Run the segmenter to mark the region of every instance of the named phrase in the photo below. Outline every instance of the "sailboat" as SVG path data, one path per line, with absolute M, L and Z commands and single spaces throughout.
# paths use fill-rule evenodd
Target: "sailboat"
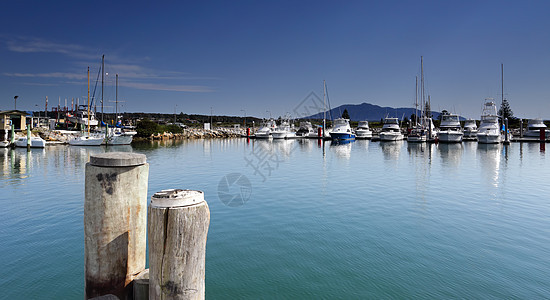
M 425 142 L 433 138 L 434 126 L 430 116 L 429 118 L 430 111 L 427 111 L 425 94 L 424 83 L 423 62 L 423 58 L 421 55 L 421 88 L 420 93 L 421 95 L 420 100 L 421 110 L 420 123 L 418 123 L 418 102 L 417 98 L 418 94 L 418 79 L 416 84 L 417 90 L 415 97 L 415 104 L 416 108 L 415 113 L 415 124 L 408 134 L 407 139 L 408 142 Z
M 115 113 L 116 123 L 114 127 L 109 127 L 107 124 L 107 132 L 106 141 L 107 145 L 127 145 L 131 144 L 134 135 L 138 133 L 135 131 L 127 131 L 120 127 L 119 128 L 118 113 L 118 74 L 116 74 L 116 92 L 115 109 Z
M 90 122 L 87 122 L 87 133 L 86 135 L 82 135 L 71 139 L 67 142 L 71 145 L 78 146 L 100 146 L 105 138 L 97 136 L 92 136 L 90 133 Z M 89 66 L 87 71 L 88 83 L 88 97 L 87 114 L 89 117 L 90 113 L 90 87 L 89 70 Z

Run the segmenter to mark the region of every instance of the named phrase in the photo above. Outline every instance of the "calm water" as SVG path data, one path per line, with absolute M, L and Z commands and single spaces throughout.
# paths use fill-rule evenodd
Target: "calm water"
M 150 168 L 149 195 L 166 188 L 182 188 L 204 190 L 211 210 L 211 223 L 207 242 L 206 298 L 348 298 L 514 298 L 533 299 L 550 297 L 550 188 L 547 183 L 550 173 L 547 155 L 538 144 L 480 145 L 476 143 L 427 145 L 357 141 L 349 144 L 320 146 L 317 141 L 247 141 L 243 139 L 231 139 L 139 144 L 117 148 L 84 148 L 52 145 L 44 150 L 0 149 L 1 180 L 0 241 L 0 290 L 4 299 L 55 298 L 81 299 L 83 295 L 83 228 L 84 166 L 91 154 L 109 151 L 130 151 L 146 154 Z M 228 187 L 222 179 L 228 174 L 240 180 Z

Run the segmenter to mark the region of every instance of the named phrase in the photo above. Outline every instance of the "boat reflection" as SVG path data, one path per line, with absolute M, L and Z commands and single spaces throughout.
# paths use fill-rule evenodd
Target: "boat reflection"
M 380 141 L 380 146 L 382 150 L 383 154 L 385 160 L 392 161 L 398 161 L 400 154 L 401 149 L 404 143 L 403 139 L 398 141 Z
M 499 144 L 478 144 L 477 149 L 479 156 L 479 161 L 481 165 L 482 178 L 488 179 L 490 185 L 494 187 L 499 187 L 500 160 L 501 161 L 500 151 L 502 146 L 499 142 Z
M 463 147 L 462 143 L 441 143 L 436 146 L 440 154 L 441 159 L 441 163 L 443 167 L 455 167 L 459 166 L 463 153 Z
M 336 157 L 347 159 L 351 158 L 351 153 L 352 143 L 356 141 L 354 140 L 338 140 L 340 141 L 332 140 L 330 146 L 330 150 L 335 153 Z

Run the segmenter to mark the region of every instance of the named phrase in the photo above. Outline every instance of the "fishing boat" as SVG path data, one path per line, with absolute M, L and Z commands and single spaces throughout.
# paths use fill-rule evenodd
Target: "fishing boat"
M 402 135 L 401 131 L 398 118 L 387 117 L 384 119 L 384 123 L 380 132 L 379 135 L 381 141 L 396 141 L 403 140 L 404 138 L 403 133 Z
M 372 132 L 370 129 L 368 121 L 359 121 L 357 128 L 355 130 L 356 138 L 359 139 L 368 139 L 372 138 Z
M 272 133 L 277 127 L 275 120 L 271 119 L 268 120 L 262 123 L 259 129 L 255 134 L 254 137 L 258 139 L 268 139 L 272 138 Z
M 78 146 L 100 146 L 104 141 L 104 136 L 93 136 L 90 134 L 90 130 L 91 122 L 87 122 L 87 133 L 80 136 L 75 137 L 68 140 L 69 145 Z M 90 116 L 90 97 L 89 84 L 90 86 L 89 80 L 90 82 L 89 75 L 89 66 L 87 71 L 88 77 L 88 96 L 87 115 Z
M 279 126 L 273 130 L 271 134 L 274 140 L 275 139 L 286 139 L 295 138 L 297 133 L 293 131 L 291 126 L 289 120 L 283 120 Z
M 332 140 L 351 140 L 355 139 L 355 135 L 352 131 L 349 123 L 349 119 L 339 118 L 334 120 L 333 127 L 331 131 L 329 133 Z
M 540 136 L 540 131 L 542 128 L 545 132 L 545 134 L 546 138 L 549 134 L 549 131 L 545 129 L 548 127 L 546 126 L 540 117 L 535 119 L 532 119 L 528 120 L 527 128 L 525 132 L 523 133 L 524 137 L 534 137 L 539 138 Z
M 440 129 L 438 133 L 438 138 L 439 142 L 457 143 L 462 142 L 463 137 L 464 133 L 461 127 L 458 115 L 449 113 L 445 111 L 441 116 L 441 120 Z
M 500 143 L 502 139 L 500 131 L 497 110 L 495 102 L 489 97 L 484 104 L 481 117 L 480 126 L 478 130 L 477 137 L 479 143 L 487 144 Z
M 318 138 L 319 133 L 314 129 L 310 121 L 306 121 L 304 122 L 300 122 L 300 126 L 296 132 L 296 136 L 298 137 L 305 138 Z
M 39 137 L 31 136 L 30 141 L 30 147 L 33 148 L 44 148 L 46 144 L 45 140 Z M 27 136 L 23 136 L 25 137 L 20 137 L 14 141 L 15 146 L 18 147 L 27 147 L 27 140 L 28 142 Z
M 471 119 L 467 119 L 464 124 L 463 134 L 463 140 L 477 140 L 477 133 L 478 131 L 476 121 Z

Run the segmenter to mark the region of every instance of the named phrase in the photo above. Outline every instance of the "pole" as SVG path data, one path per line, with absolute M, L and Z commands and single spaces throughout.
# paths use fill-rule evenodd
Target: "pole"
M 90 161 L 86 164 L 85 171 L 84 233 L 85 241 L 85 299 L 91 298 L 113 293 L 121 299 L 125 299 L 131 288 L 130 284 L 134 277 L 145 269 L 146 255 L 146 226 L 147 214 L 146 210 L 149 166 L 146 162 L 146 155 L 135 153 L 109 152 L 90 156 Z
M 15 107 L 14 105 L 14 110 L 17 110 L 16 105 L 16 101 L 19 96 L 14 96 L 14 103 Z
M 27 124 L 27 148 L 30 148 L 31 146 L 31 133 L 30 124 Z
M 210 212 L 202 191 L 197 191 L 174 189 L 176 190 L 165 190 L 154 194 L 151 198 L 151 203 L 148 209 L 149 272 L 149 299 L 205 299 L 205 257 L 207 234 L 210 221 Z
M 88 91 L 87 108 L 87 122 L 86 120 L 87 126 L 88 136 L 90 136 L 90 99 L 90 87 L 89 70 L 89 66 L 87 71 L 88 83 Z
M 105 75 L 104 67 L 104 56 L 106 55 L 102 55 L 102 82 L 101 99 L 101 120 L 103 124 L 103 104 L 104 86 L 104 73 Z

